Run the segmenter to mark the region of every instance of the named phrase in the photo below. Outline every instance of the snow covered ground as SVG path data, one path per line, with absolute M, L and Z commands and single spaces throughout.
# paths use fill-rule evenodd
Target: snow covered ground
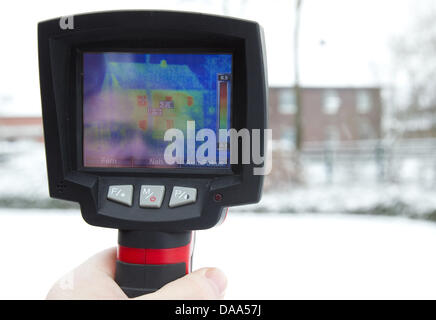
M 194 268 L 209 266 L 219 267 L 225 271 L 229 279 L 227 298 L 236 299 L 349 298 L 436 298 L 436 257 L 434 253 L 436 242 L 436 224 L 399 218 L 374 216 L 301 214 L 297 215 L 269 214 L 230 214 L 222 226 L 210 230 L 198 232 L 195 251 Z M 69 270 L 96 252 L 116 244 L 116 231 L 92 227 L 83 222 L 77 211 L 0 209 L 0 241 L 2 249 L 0 269 L 0 299 L 18 298 L 31 299 L 44 298 L 52 283 Z
M 331 185 L 324 184 L 308 186 L 290 187 L 283 191 L 277 192 L 265 193 L 259 204 L 235 207 L 235 211 L 246 212 L 269 212 L 292 213 L 308 212 L 317 213 L 332 213 L 341 212 L 361 214 L 399 216 L 432 220 L 436 220 L 436 190 L 424 188 L 414 184 L 403 185 L 399 184 L 361 185 L 357 184 Z

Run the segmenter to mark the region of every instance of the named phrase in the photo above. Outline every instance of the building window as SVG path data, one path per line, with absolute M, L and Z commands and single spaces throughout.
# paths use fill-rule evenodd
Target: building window
M 369 91 L 365 90 L 357 91 L 356 102 L 357 111 L 362 114 L 368 114 L 372 107 L 372 98 Z
M 340 140 L 340 132 L 338 127 L 331 125 L 333 126 L 330 126 L 326 127 L 325 132 L 325 140 L 328 142 L 336 142 Z
M 360 119 L 359 122 L 358 128 L 359 134 L 359 138 L 364 140 L 369 139 L 374 139 L 376 136 L 376 134 L 373 127 L 368 119 Z
M 337 113 L 342 102 L 340 97 L 337 91 L 333 90 L 327 90 L 324 92 L 323 101 L 323 110 L 325 114 L 332 115 Z
M 285 127 L 287 128 L 282 128 L 281 132 L 281 136 L 280 138 L 282 147 L 283 147 L 286 149 L 291 149 L 291 150 L 295 148 L 295 141 L 296 137 L 295 128 L 293 127 Z
M 286 114 L 290 115 L 291 114 L 295 114 L 297 109 L 296 102 L 295 91 L 292 89 L 287 89 L 285 90 L 280 90 L 279 95 L 279 112 L 282 114 Z

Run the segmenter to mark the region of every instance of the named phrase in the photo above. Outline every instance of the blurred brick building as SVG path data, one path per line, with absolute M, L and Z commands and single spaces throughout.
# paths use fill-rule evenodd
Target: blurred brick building
M 381 122 L 382 114 L 381 89 L 377 87 L 345 88 L 324 87 L 314 88 L 302 88 L 302 101 L 303 143 L 333 141 L 346 141 L 376 139 L 381 138 Z M 270 87 L 269 92 L 269 125 L 273 130 L 273 140 L 292 144 L 295 139 L 295 124 L 294 126 L 296 107 L 294 90 L 289 87 Z M 41 118 L 37 116 L 27 117 L 0 116 L 0 140 L 32 139 L 42 141 L 43 135 Z
M 28 140 L 43 141 L 43 134 L 42 121 L 41 117 L 35 116 L 31 117 L 13 116 L 0 116 L 0 140 L 5 140 L 12 141 L 25 139 Z
M 381 138 L 382 133 L 381 126 L 382 110 L 381 89 L 377 87 L 345 88 L 324 87 L 326 88 L 301 88 L 302 106 L 302 112 L 303 144 L 310 142 L 343 141 L 364 140 Z M 289 87 L 272 87 L 269 91 L 269 125 L 273 130 L 273 140 L 293 143 L 295 139 L 295 124 L 296 102 L 294 89 Z

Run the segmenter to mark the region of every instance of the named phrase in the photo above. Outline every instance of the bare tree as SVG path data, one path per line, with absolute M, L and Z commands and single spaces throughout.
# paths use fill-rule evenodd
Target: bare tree
M 394 39 L 392 49 L 395 60 L 395 70 L 396 78 L 403 78 L 402 83 L 397 86 L 395 104 L 396 129 L 401 136 L 406 137 L 422 138 L 429 137 L 436 137 L 436 20 L 436 10 L 429 10 L 423 14 L 416 17 L 416 21 L 412 27 L 406 32 Z
M 224 15 L 228 15 L 229 13 L 229 6 L 228 8 L 229 1 L 227 0 L 222 0 L 222 11 Z
M 294 44 L 293 48 L 294 54 L 294 79 L 295 101 L 296 105 L 295 124 L 295 146 L 297 151 L 300 151 L 302 146 L 302 137 L 303 133 L 302 120 L 302 98 L 300 84 L 299 56 L 299 39 L 300 29 L 301 9 L 303 0 L 295 0 L 295 8 L 294 31 Z

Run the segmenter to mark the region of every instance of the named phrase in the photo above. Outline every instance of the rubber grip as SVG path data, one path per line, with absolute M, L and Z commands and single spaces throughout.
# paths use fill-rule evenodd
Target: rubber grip
M 116 267 L 115 280 L 128 297 L 130 298 L 154 292 L 166 284 L 184 276 L 186 268 L 185 263 L 162 265 L 146 265 L 132 264 L 116 261 Z
M 176 233 L 154 232 L 134 231 L 126 231 L 120 230 L 118 240 L 119 245 L 118 249 L 115 276 L 115 280 L 128 297 L 135 297 L 153 292 L 170 282 L 182 277 L 191 271 L 191 267 L 193 246 L 193 232 L 188 232 Z

